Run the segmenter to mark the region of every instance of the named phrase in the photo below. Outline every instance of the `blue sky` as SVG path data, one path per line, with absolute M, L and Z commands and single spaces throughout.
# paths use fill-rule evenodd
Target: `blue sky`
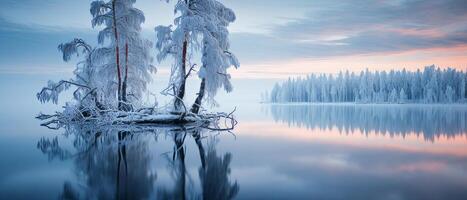
M 321 0 L 222 0 L 220 1 L 237 12 L 237 21 L 230 27 L 232 48 L 242 62 L 242 68 L 237 72 L 233 72 L 235 77 L 270 77 L 306 74 L 312 72 L 335 72 L 339 70 L 382 69 L 404 68 L 414 69 L 433 64 L 443 67 L 453 67 L 464 70 L 467 66 L 467 0 L 359 0 L 355 1 Z M 72 65 L 61 62 L 56 46 L 60 43 L 76 37 L 80 37 L 94 43 L 97 31 L 90 27 L 89 0 L 1 0 L 0 15 L 0 73 L 59 73 L 72 70 Z M 173 0 L 170 4 L 157 0 L 137 0 L 137 6 L 146 14 L 146 22 L 143 26 L 146 38 L 154 40 L 153 26 L 172 23 L 173 15 Z M 168 63 L 161 63 L 162 72 L 167 69 Z

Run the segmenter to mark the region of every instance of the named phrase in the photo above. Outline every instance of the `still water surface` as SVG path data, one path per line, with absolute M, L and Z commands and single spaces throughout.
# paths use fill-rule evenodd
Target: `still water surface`
M 161 129 L 156 130 L 146 129 L 133 130 L 125 129 L 88 128 L 55 131 L 40 127 L 31 114 L 19 114 L 1 118 L 0 137 L 0 199 L 50 199 L 63 198 L 98 199 L 130 198 L 135 199 L 201 199 L 358 199 L 467 199 L 467 107 L 459 105 L 450 106 L 436 105 L 354 105 L 350 104 L 330 105 L 265 105 L 255 104 L 238 108 L 237 114 L 239 123 L 233 133 L 218 133 L 205 130 Z

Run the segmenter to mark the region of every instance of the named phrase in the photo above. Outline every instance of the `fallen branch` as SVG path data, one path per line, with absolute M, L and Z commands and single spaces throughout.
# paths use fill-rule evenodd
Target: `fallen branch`
M 95 123 L 101 125 L 115 126 L 128 125 L 142 125 L 158 127 L 161 126 L 185 126 L 200 127 L 215 131 L 226 131 L 233 130 L 238 123 L 233 115 L 236 109 L 229 113 L 214 113 L 196 114 L 189 112 L 184 113 L 182 118 L 179 113 L 170 112 L 172 113 L 157 112 L 154 108 L 147 108 L 131 112 L 127 112 L 116 110 L 107 110 L 93 111 L 89 113 L 98 113 L 98 115 L 93 115 L 87 116 L 83 115 L 83 110 L 75 110 L 76 114 L 68 115 L 58 112 L 52 115 L 40 114 L 35 118 L 48 121 L 41 124 L 41 125 L 51 129 L 57 129 L 70 124 Z

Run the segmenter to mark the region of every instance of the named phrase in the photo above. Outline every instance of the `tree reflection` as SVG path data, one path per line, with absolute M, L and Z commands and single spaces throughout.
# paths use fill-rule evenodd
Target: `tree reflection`
M 231 183 L 229 179 L 230 170 L 230 164 L 232 156 L 229 152 L 222 157 L 217 155 L 214 145 L 208 145 L 208 152 L 205 158 L 205 162 L 199 170 L 199 175 L 203 191 L 203 199 L 210 199 L 214 200 L 219 199 L 233 199 L 239 191 L 239 185 L 235 182 Z M 204 157 L 204 150 L 198 145 L 200 151 L 201 159 L 202 161 Z
M 452 137 L 467 134 L 467 107 L 463 106 L 396 105 L 323 105 L 316 104 L 312 105 L 271 105 L 270 109 L 273 119 L 277 122 L 284 122 L 291 126 L 305 127 L 309 129 L 320 129 L 324 130 L 333 128 L 337 128 L 342 133 L 352 133 L 357 130 L 364 134 L 368 134 L 373 131 L 378 134 L 401 135 L 414 134 L 421 135 L 427 140 L 433 141 L 440 136 Z
M 173 135 L 175 145 L 172 158 L 172 164 L 169 168 L 173 173 L 173 177 L 175 180 L 174 188 L 170 190 L 165 188 L 160 190 L 159 195 L 159 199 L 203 199 L 207 200 L 216 199 L 233 199 L 237 194 L 239 190 L 239 186 L 236 182 L 232 183 L 229 178 L 230 172 L 231 153 L 227 153 L 222 156 L 218 155 L 215 148 L 215 139 L 211 140 L 207 145 L 208 149 L 207 154 L 202 141 L 202 130 L 198 129 L 190 131 L 182 130 L 184 133 L 178 133 Z M 193 188 L 191 187 L 187 187 L 187 173 L 185 163 L 185 150 L 184 143 L 188 134 L 195 140 L 201 163 L 198 173 L 200 180 L 201 194 L 194 192 L 187 193 L 187 188 Z M 194 183 L 189 180 L 190 185 Z
M 172 160 L 168 159 L 169 170 L 172 174 L 172 176 L 175 180 L 174 188 L 170 190 L 168 189 L 161 189 L 158 194 L 159 199 L 187 199 L 186 192 L 186 177 L 185 154 L 185 149 L 183 145 L 185 141 L 187 134 L 186 130 L 182 128 L 171 132 L 172 137 L 174 142 L 174 148 L 172 158 Z
M 38 148 L 51 159 L 69 160 L 73 161 L 75 177 L 64 183 L 60 198 L 65 199 L 148 199 L 157 197 L 159 199 L 232 199 L 240 191 L 237 182 L 231 183 L 229 178 L 230 170 L 231 154 L 229 153 L 219 156 L 216 151 L 213 133 L 201 128 L 173 127 L 158 128 L 144 127 L 137 128 L 133 127 L 101 128 L 81 126 L 67 129 L 65 135 L 73 139 L 71 147 L 60 146 L 57 138 L 50 139 L 42 138 L 38 143 Z M 157 189 L 156 184 L 157 177 L 155 168 L 152 163 L 155 159 L 160 158 L 160 154 L 151 153 L 151 145 L 157 145 L 160 135 L 168 136 L 173 142 L 173 150 L 163 160 L 167 162 L 174 184 L 169 186 L 164 184 Z M 195 141 L 201 164 L 199 168 L 199 190 L 195 191 L 196 185 L 187 171 L 185 160 L 187 148 L 186 141 L 191 139 Z M 203 141 L 207 144 L 207 153 Z

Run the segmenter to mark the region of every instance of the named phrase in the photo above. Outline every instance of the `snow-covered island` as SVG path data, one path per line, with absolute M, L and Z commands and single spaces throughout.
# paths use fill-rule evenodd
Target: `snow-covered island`
M 303 78 L 290 78 L 284 82 L 275 84 L 271 91 L 262 94 L 262 101 L 276 103 L 295 103 L 299 102 L 322 103 L 340 103 L 344 102 L 367 103 L 429 103 L 466 103 L 467 96 L 467 72 L 457 70 L 450 68 L 442 70 L 433 66 L 428 66 L 422 71 L 418 70 L 414 72 L 403 70 L 379 71 L 371 72 L 367 70 L 359 73 L 349 72 L 340 72 L 336 75 L 329 74 L 309 75 Z
M 44 121 L 41 125 L 56 129 L 71 124 L 92 122 L 100 124 L 115 125 L 147 124 L 154 125 L 181 125 L 190 124 L 218 130 L 232 129 L 236 123 L 233 113 L 211 113 L 202 107 L 203 102 L 213 103 L 218 90 L 222 88 L 230 92 L 232 87 L 227 69 L 232 66 L 239 67 L 239 62 L 230 50 L 228 25 L 236 20 L 234 12 L 215 0 L 178 1 L 174 7 L 175 17 L 173 25 L 155 27 L 155 44 L 141 36 L 141 24 L 146 20 L 142 11 L 134 7 L 136 0 L 93 0 L 90 6 L 92 28 L 99 29 L 96 44 L 89 44 L 82 39 L 77 38 L 57 46 L 66 63 L 75 55 L 79 60 L 74 71 L 74 77 L 56 82 L 50 81 L 37 95 L 38 101 L 58 103 L 59 94 L 73 88 L 73 98 L 63 107 L 63 111 L 51 115 L 41 114 L 36 118 Z M 173 97 L 173 101 L 168 105 L 158 106 L 157 102 L 143 102 L 142 98 L 147 90 L 147 86 L 156 70 L 151 53 L 153 46 L 157 51 L 156 60 L 160 62 L 171 56 L 174 62 L 172 66 L 168 87 L 160 93 Z M 196 71 L 201 83 L 193 105 L 189 106 L 185 104 L 186 81 Z M 194 55 L 200 55 L 200 64 L 194 63 Z M 220 125 L 219 121 L 227 122 Z

